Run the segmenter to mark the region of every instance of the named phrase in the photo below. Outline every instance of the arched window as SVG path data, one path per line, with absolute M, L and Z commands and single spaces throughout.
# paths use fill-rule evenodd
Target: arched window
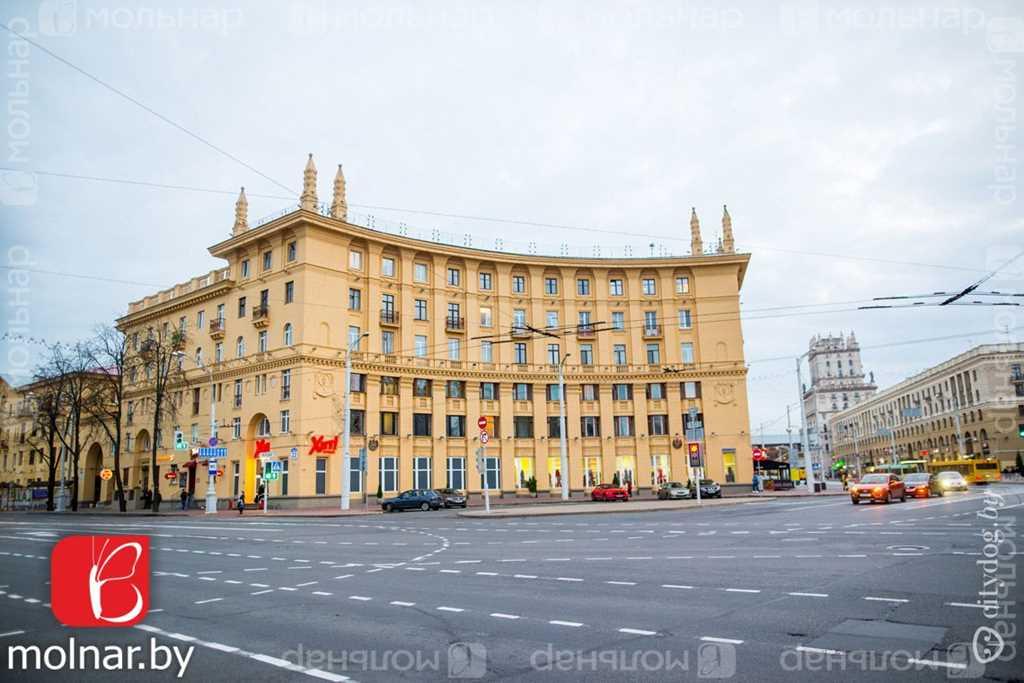
M 265 415 L 261 420 L 259 424 L 258 433 L 259 436 L 269 436 L 271 433 L 271 428 L 269 419 Z
M 291 323 L 286 323 L 284 327 L 284 346 L 293 346 L 293 328 Z
M 245 355 L 245 341 L 243 336 L 238 336 L 236 343 L 236 355 L 239 359 Z

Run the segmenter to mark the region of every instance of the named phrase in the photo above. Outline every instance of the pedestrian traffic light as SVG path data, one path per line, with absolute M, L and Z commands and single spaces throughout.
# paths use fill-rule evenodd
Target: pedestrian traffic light
M 185 441 L 183 434 L 181 430 L 175 430 L 174 437 L 174 446 L 176 450 L 182 450 L 187 449 L 188 445 Z
M 1018 429 L 1018 433 L 1019 437 L 1024 438 L 1024 424 L 1019 424 Z

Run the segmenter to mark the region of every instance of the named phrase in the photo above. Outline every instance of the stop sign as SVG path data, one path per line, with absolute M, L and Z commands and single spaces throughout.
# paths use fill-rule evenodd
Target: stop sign
M 481 416 L 478 420 L 477 425 L 478 423 L 478 428 L 482 430 L 486 429 L 487 425 L 487 421 L 486 417 Z

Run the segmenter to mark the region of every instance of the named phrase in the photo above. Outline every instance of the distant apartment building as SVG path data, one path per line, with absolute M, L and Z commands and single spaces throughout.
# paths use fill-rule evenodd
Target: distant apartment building
M 1024 446 L 1024 343 L 980 345 L 909 378 L 830 418 L 835 456 L 848 459 L 859 457 L 864 465 L 908 459 L 942 460 L 982 457 L 998 458 L 1001 467 L 1013 467 Z
M 803 407 L 811 451 L 826 454 L 830 453 L 833 445 L 829 422 L 832 415 L 857 405 L 874 394 L 877 390 L 872 373 L 865 374 L 861 359 L 860 347 L 852 330 L 848 336 L 839 335 L 815 336 L 809 341 L 808 362 L 810 370 L 810 385 L 803 387 Z

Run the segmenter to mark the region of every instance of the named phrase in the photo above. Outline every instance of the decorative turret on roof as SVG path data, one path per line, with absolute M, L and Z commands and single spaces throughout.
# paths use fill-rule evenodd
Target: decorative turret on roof
M 331 217 L 345 221 L 347 221 L 346 185 L 342 167 L 339 163 L 334 182 L 333 200 L 331 207 Z
M 232 234 L 236 235 L 248 230 L 247 216 L 248 212 L 248 204 L 243 185 L 235 205 L 235 219 Z
M 699 256 L 703 255 L 703 245 L 700 232 L 700 224 L 696 213 L 695 206 L 692 209 L 690 224 L 691 232 L 691 252 L 693 256 Z
M 731 218 L 726 205 L 723 205 L 722 231 L 723 249 L 724 253 L 735 253 L 735 246 L 732 228 Z
M 300 208 L 306 210 L 316 212 L 318 203 L 317 194 L 317 171 L 313 159 L 313 154 L 310 152 L 303 174 L 303 190 L 300 199 Z

